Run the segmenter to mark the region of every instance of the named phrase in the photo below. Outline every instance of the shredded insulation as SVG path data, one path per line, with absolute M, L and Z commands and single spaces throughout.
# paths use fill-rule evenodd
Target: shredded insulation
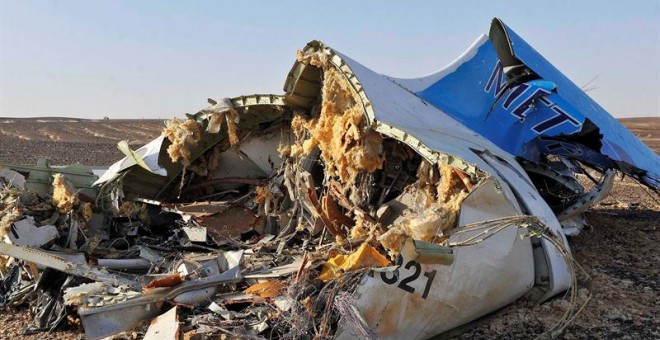
M 229 141 L 231 146 L 236 146 L 239 142 L 239 140 L 237 131 L 238 115 L 236 111 L 234 110 L 229 110 L 225 116 L 227 121 L 228 129 L 228 135 Z
M 362 215 L 355 215 L 354 219 L 356 224 L 350 229 L 349 240 L 357 240 L 366 239 L 365 242 L 369 241 L 371 236 L 375 234 L 376 228 L 376 224 L 370 224 L 366 221 Z
M 180 162 L 185 166 L 189 166 L 191 162 L 191 153 L 190 149 L 196 145 L 200 141 L 201 135 L 201 128 L 198 122 L 191 119 L 181 120 L 177 118 L 173 118 L 172 120 L 166 122 L 166 126 L 162 133 L 172 144 L 168 148 L 167 152 L 173 162 Z
M 322 52 L 315 52 L 306 54 L 305 55 L 303 51 L 299 50 L 296 53 L 297 60 L 303 63 L 308 64 L 320 68 L 325 68 L 328 64 L 328 56 Z
M 371 173 L 381 168 L 384 160 L 382 148 L 383 138 L 379 133 L 365 129 L 365 116 L 361 103 L 354 91 L 343 77 L 340 72 L 333 68 L 327 68 L 324 72 L 324 79 L 322 91 L 322 102 L 320 116 L 306 120 L 301 116 L 295 116 L 292 121 L 292 129 L 295 136 L 300 142 L 293 145 L 290 152 L 293 157 L 308 154 L 318 147 L 328 174 L 339 177 L 342 182 L 353 184 L 360 173 Z
M 60 213 L 67 213 L 71 211 L 74 206 L 78 205 L 79 201 L 75 193 L 74 188 L 71 184 L 67 182 L 62 174 L 56 173 L 53 177 L 53 195 L 52 200 L 54 205 Z
M 91 221 L 91 220 L 93 216 L 93 212 L 91 203 L 86 202 L 80 205 L 82 206 L 80 207 L 82 215 L 85 221 L 87 222 Z
M 390 264 L 389 260 L 378 252 L 378 250 L 371 246 L 367 242 L 363 242 L 361 246 L 354 252 L 348 255 L 339 254 L 332 257 L 323 265 L 319 278 L 322 281 L 326 281 L 337 278 L 347 271 L 351 271 L 363 268 L 378 267 L 383 267 Z
M 403 212 L 403 218 L 386 232 L 377 238 L 383 247 L 389 251 L 391 255 L 397 255 L 408 238 L 430 242 L 436 242 L 443 239 L 444 233 L 456 226 L 462 202 L 469 195 L 469 190 L 458 174 L 457 170 L 450 166 L 440 163 L 436 169 L 425 162 L 420 167 L 420 176 L 416 184 L 419 188 L 417 202 L 422 201 L 422 206 L 417 205 Z
M 0 202 L 2 205 L 2 215 L 0 218 L 0 242 L 6 234 L 10 229 L 12 223 L 20 219 L 22 216 L 20 209 L 17 209 L 17 201 L 20 191 L 12 187 L 5 186 L 0 192 Z
M 3 211 L 3 215 L 0 219 L 0 239 L 1 241 L 9 231 L 11 227 L 11 225 L 22 217 L 22 215 L 18 209 L 10 208 L 12 209 L 6 209 Z
M 232 109 L 227 110 L 222 112 L 213 112 L 210 119 L 208 124 L 207 131 L 214 133 L 218 133 L 222 125 L 222 121 L 226 119 L 227 125 L 227 131 L 230 144 L 233 146 L 238 144 L 239 140 L 237 132 L 238 114 L 236 110 Z
M 459 175 L 461 174 L 460 170 L 454 168 L 445 164 L 440 164 L 438 167 L 440 171 L 440 175 L 442 179 L 437 186 L 437 198 L 439 202 L 446 203 L 450 203 L 450 200 L 455 200 L 456 196 L 466 191 L 471 189 L 471 186 L 462 180 L 467 177 Z M 462 201 L 462 198 L 457 206 L 458 207 Z
M 137 216 L 140 212 L 141 210 L 141 206 L 134 202 L 128 201 L 124 201 L 119 208 L 119 214 L 120 216 L 129 217 L 133 217 Z

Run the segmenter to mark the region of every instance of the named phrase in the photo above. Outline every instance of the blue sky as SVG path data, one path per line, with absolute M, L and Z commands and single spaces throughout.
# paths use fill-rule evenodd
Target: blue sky
M 660 0 L 615 1 L 544 1 L 531 5 L 532 1 L 274 1 L 26 1 L 0 0 L 0 116 L 63 116 L 93 118 L 169 118 L 198 110 L 206 105 L 206 99 L 253 93 L 281 93 L 285 78 L 295 59 L 295 51 L 314 39 L 321 40 L 377 72 L 399 77 L 421 76 L 440 69 L 457 57 L 481 34 L 487 33 L 492 16 L 499 17 L 580 86 L 599 76 L 591 85 L 599 88 L 587 92 L 615 117 L 660 116 Z

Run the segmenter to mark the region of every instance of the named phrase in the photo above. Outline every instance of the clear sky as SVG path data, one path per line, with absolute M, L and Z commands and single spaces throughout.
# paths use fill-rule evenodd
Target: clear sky
M 0 116 L 62 116 L 92 118 L 171 118 L 206 107 L 206 99 L 256 93 L 281 93 L 284 80 L 295 59 L 295 52 L 311 40 L 318 39 L 378 72 L 398 77 L 417 77 L 438 70 L 457 57 L 481 34 L 486 34 L 493 16 L 499 17 L 580 86 L 597 77 L 588 87 L 598 87 L 587 92 L 615 117 L 660 116 L 660 0 L 610 1 L 534 1 L 310 1 L 48 1 L 0 0 Z

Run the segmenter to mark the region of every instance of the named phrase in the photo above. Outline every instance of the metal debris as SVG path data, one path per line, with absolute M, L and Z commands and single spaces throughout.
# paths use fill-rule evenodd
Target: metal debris
M 611 135 L 611 127 L 592 125 L 597 121 L 609 121 L 602 112 L 583 111 L 581 92 L 565 100 L 555 89 L 576 91 L 554 72 L 536 71 L 524 61 L 536 59 L 521 39 L 496 19 L 490 38 L 481 38 L 461 60 L 441 74 L 413 80 L 396 79 L 378 74 L 318 41 L 310 42 L 298 55 L 284 86 L 285 95 L 253 95 L 209 101 L 210 106 L 184 118 L 168 121 L 161 136 L 133 152 L 124 141 L 117 146 L 126 155 L 97 180 L 80 166 L 52 170 L 45 162 L 36 167 L 8 166 L 0 170 L 0 237 L 0 307 L 28 303 L 38 312 L 28 332 L 46 331 L 60 326 L 67 315 L 79 316 L 88 339 L 99 339 L 135 329 L 154 339 L 186 337 L 297 338 L 429 338 L 486 315 L 525 295 L 543 300 L 575 287 L 575 268 L 566 239 L 586 225 L 583 213 L 609 193 L 617 170 L 628 174 L 658 190 L 658 157 L 637 149 L 627 159 L 614 151 L 620 138 Z M 533 138 L 524 133 L 513 142 L 491 131 L 484 121 L 514 110 L 522 121 L 510 125 L 517 132 L 532 109 L 550 105 L 581 113 L 581 131 L 553 130 Z M 587 165 L 604 176 L 590 188 L 585 188 L 575 178 Z M 444 78 L 448 74 L 464 72 L 464 67 L 484 76 L 464 86 L 460 77 Z M 570 308 L 560 324 L 548 331 L 555 335 L 568 324 L 579 308 Z M 525 86 L 539 90 L 522 104 L 518 100 Z M 479 88 L 473 98 L 466 95 L 474 84 L 488 85 L 497 95 Z M 581 144 L 592 138 L 602 138 L 603 150 L 592 142 Z M 484 113 L 476 121 L 466 115 Z M 550 142 L 558 148 L 540 150 Z M 466 92 L 445 94 L 462 87 Z

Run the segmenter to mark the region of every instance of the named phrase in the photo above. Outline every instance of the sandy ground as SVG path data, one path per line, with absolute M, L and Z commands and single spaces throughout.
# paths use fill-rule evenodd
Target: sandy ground
M 91 120 L 56 118 L 32 119 L 0 118 L 0 163 L 30 165 L 36 164 L 38 158 L 49 158 L 49 164 L 58 165 L 65 165 L 77 162 L 92 166 L 110 165 L 124 156 L 116 147 L 117 143 L 122 140 L 129 140 L 129 145 L 135 149 L 151 140 L 159 135 L 164 125 L 163 120 Z
M 586 274 L 580 274 L 578 301 L 585 307 L 560 337 L 567 339 L 643 339 L 660 338 L 660 246 L 660 197 L 651 195 L 641 186 L 626 178 L 617 182 L 612 194 L 588 213 L 587 218 L 594 228 L 570 239 L 572 252 Z M 108 165 L 122 157 L 115 145 L 117 141 L 127 139 L 135 148 L 159 135 L 163 122 L 159 120 L 129 120 L 95 121 L 64 119 L 47 119 L 43 121 L 0 118 L 0 163 L 21 164 L 35 164 L 39 157 L 48 157 L 51 164 L 63 165 L 77 161 L 90 165 Z M 469 330 L 461 329 L 460 339 L 523 339 L 537 337 L 554 324 L 568 306 L 568 302 L 560 296 L 540 305 L 523 299 L 470 325 Z M 21 333 L 32 321 L 27 307 L 16 309 L 0 310 L 0 339 L 77 339 L 83 332 L 74 319 L 62 330 L 48 334 L 26 336 Z M 660 152 L 660 118 L 634 118 L 621 121 L 656 151 Z

